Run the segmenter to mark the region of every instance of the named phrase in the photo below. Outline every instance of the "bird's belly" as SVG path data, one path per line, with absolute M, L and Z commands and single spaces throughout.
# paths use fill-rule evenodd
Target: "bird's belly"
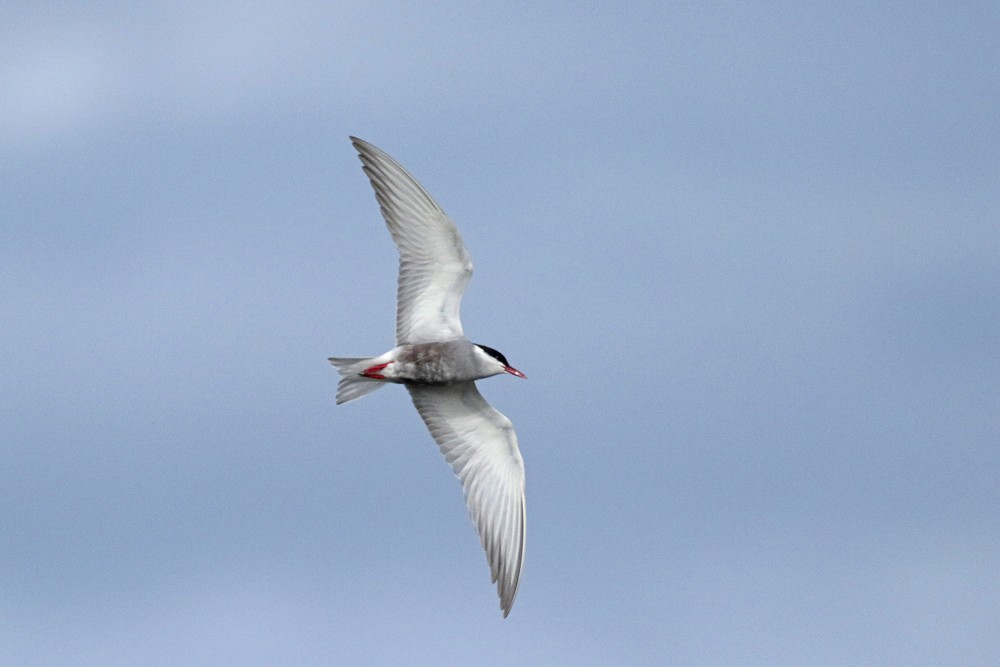
M 403 383 L 440 385 L 468 381 L 474 379 L 469 361 L 469 356 L 461 346 L 448 343 L 429 343 L 410 346 L 400 354 L 394 365 L 393 373 L 395 381 Z

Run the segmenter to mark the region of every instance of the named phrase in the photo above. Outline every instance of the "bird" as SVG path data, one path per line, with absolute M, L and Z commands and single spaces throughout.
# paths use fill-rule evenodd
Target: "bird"
M 518 590 L 525 554 L 526 525 L 524 464 L 512 422 L 487 402 L 477 389 L 476 380 L 503 374 L 524 378 L 525 374 L 510 365 L 505 356 L 490 346 L 472 343 L 465 337 L 460 317 L 460 302 L 473 271 L 472 259 L 454 223 L 415 178 L 394 159 L 374 145 L 352 136 L 351 140 L 375 194 L 382 215 L 399 252 L 396 322 L 396 346 L 378 357 L 333 357 L 328 360 L 340 374 L 336 395 L 337 405 L 358 399 L 389 383 L 404 384 L 416 409 L 462 486 L 468 510 L 477 532 L 495 584 L 504 618 L 509 614 Z

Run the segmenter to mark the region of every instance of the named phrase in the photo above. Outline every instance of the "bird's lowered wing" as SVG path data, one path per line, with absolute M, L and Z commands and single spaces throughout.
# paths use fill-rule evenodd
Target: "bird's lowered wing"
M 478 391 L 473 381 L 451 385 L 407 385 L 415 406 L 463 487 L 469 511 L 478 533 L 491 570 L 492 579 L 497 585 L 501 608 L 506 618 L 517 592 L 524 556 L 526 531 L 524 466 L 518 447 L 516 434 L 509 419 L 489 405 Z

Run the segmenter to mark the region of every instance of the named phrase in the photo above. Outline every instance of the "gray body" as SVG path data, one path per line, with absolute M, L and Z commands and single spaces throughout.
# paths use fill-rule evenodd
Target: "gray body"
M 451 341 L 400 346 L 396 362 L 384 370 L 393 372 L 386 374 L 386 380 L 406 384 L 445 385 L 476 380 L 498 374 L 494 368 L 483 368 L 477 354 L 478 348 L 466 339 L 462 338 Z

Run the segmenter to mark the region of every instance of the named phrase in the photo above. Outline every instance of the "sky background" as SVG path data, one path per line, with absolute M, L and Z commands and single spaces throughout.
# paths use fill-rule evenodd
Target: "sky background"
M 644 664 L 711 665 L 996 665 L 1000 654 L 1000 15 L 997 3 L 592 3 L 531 1 L 489 8 L 486 3 L 294 2 L 4 3 L 0 26 L 0 663 L 14 665 Z M 410 170 L 456 221 L 477 265 L 462 313 L 468 337 L 501 350 L 530 379 L 496 378 L 479 383 L 484 395 L 516 424 L 527 469 L 529 535 L 521 590 L 505 621 L 460 490 L 402 389 L 391 387 L 350 405 L 334 406 L 337 376 L 326 357 L 379 354 L 393 345 L 396 254 L 348 134 L 381 146 Z

